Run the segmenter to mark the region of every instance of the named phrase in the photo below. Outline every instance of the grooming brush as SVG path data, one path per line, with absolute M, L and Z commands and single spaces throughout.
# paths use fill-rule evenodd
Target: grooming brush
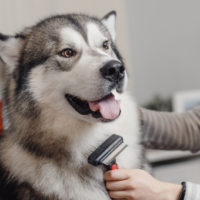
M 98 147 L 88 158 L 88 162 L 93 165 L 95 166 L 102 165 L 108 170 L 111 170 L 118 169 L 118 166 L 116 162 L 116 157 L 128 146 L 123 142 L 123 138 L 121 136 L 114 134 L 113 134 Z

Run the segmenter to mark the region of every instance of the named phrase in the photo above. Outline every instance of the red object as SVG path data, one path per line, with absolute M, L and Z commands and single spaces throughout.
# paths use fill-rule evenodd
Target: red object
M 116 163 L 112 165 L 112 170 L 119 169 L 118 164 Z
M 1 100 L 0 103 L 0 135 L 3 131 L 3 124 L 2 111 L 3 104 Z

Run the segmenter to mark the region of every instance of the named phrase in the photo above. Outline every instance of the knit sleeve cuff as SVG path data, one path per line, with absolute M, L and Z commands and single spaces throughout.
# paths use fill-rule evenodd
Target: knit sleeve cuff
M 186 182 L 186 191 L 184 200 L 200 200 L 200 185 L 189 182 Z

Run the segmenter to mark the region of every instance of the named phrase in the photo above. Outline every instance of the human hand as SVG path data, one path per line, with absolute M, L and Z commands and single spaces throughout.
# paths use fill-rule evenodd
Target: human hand
M 114 199 L 121 200 L 178 200 L 182 187 L 182 185 L 172 184 L 173 183 L 162 182 L 154 178 L 149 174 L 146 171 L 138 169 L 118 169 L 114 170 L 108 171 L 104 174 L 104 178 L 106 182 L 106 186 L 109 192 L 110 197 Z

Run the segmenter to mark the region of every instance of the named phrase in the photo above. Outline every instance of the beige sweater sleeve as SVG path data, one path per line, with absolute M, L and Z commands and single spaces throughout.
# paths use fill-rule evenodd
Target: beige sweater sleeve
M 142 138 L 141 141 L 143 145 L 149 148 L 161 149 L 172 150 L 190 150 L 193 152 L 200 150 L 200 106 L 192 110 L 181 114 L 166 112 L 161 112 L 153 111 L 145 109 L 141 109 L 142 134 Z

